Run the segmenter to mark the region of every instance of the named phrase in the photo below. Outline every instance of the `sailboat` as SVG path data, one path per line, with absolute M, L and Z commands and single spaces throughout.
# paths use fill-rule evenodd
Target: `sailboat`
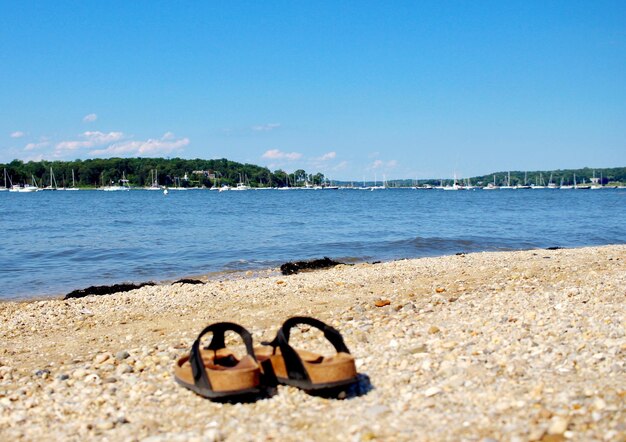
M 533 189 L 544 189 L 545 187 L 544 181 L 543 178 L 542 173 L 540 173 L 538 178 L 537 183 L 536 183 L 530 187 Z
M 123 176 L 121 180 L 119 180 L 120 185 L 114 185 L 112 180 L 111 185 L 105 186 L 102 187 L 101 190 L 106 191 L 126 191 L 130 190 L 129 182 L 130 181 L 125 178 L 125 175 L 123 171 Z
M 239 181 L 236 186 L 236 187 L 231 190 L 241 191 L 250 190 L 250 186 L 248 186 L 243 180 L 242 182 L 242 177 L 240 173 L 239 176 Z M 247 176 L 246 179 L 247 181 Z
M 4 169 L 4 187 L 0 187 L 0 191 L 7 191 L 9 190 L 9 186 L 7 186 L 7 172 L 5 167 Z M 10 183 L 10 178 L 9 181 Z
M 73 187 L 64 189 L 70 191 L 76 191 L 80 189 L 76 187 L 75 186 L 75 180 L 74 171 L 72 168 L 72 186 Z
M 559 188 L 565 190 L 575 189 L 576 187 L 575 182 L 576 184 L 576 180 L 575 175 L 574 173 L 574 185 L 564 185 L 563 182 L 563 178 L 561 178 L 561 184 Z
M 531 189 L 531 185 L 530 187 L 527 183 L 527 172 L 525 172 L 524 184 L 522 185 L 519 184 L 514 187 L 517 189 Z
M 42 189 L 46 191 L 53 190 L 57 190 L 57 184 L 53 171 L 52 167 L 50 167 L 50 184 Z
M 490 183 L 482 188 L 484 190 L 496 190 L 500 188 L 496 185 L 496 176 L 494 173 L 493 178 L 493 183 Z
M 155 169 L 151 169 L 151 185 L 149 186 L 145 186 L 144 189 L 147 190 L 161 190 L 160 186 L 158 184 L 158 171 Z
M 500 189 L 510 190 L 511 189 L 515 189 L 515 187 L 511 186 L 511 179 L 510 172 L 509 170 L 507 178 L 507 182 L 506 185 L 502 186 L 500 186 Z
M 27 193 L 40 191 L 41 190 L 38 186 L 35 178 L 34 175 L 31 175 L 32 184 L 25 183 L 23 186 L 17 185 L 17 184 L 12 186 L 9 190 L 11 192 Z
M 457 180 L 457 176 L 455 172 L 454 177 L 454 178 L 452 186 L 447 186 L 443 187 L 443 190 L 449 191 L 453 190 L 454 191 L 462 189 L 460 188 L 462 187 L 458 185 Z
M 593 176 L 591 190 L 595 190 L 602 189 L 603 187 L 602 181 L 603 183 L 602 170 L 599 182 L 598 181 L 595 177 L 595 171 L 594 169 Z

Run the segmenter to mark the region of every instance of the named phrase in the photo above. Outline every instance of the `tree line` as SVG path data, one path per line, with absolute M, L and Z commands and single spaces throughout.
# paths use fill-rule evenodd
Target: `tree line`
M 562 183 L 566 185 L 570 185 L 574 184 L 574 176 L 577 184 L 588 183 L 595 177 L 599 184 L 605 185 L 609 184 L 626 183 L 626 167 L 619 167 L 615 168 L 592 168 L 570 169 L 547 171 L 500 171 L 480 176 L 468 177 L 472 185 L 486 185 L 494 182 L 495 176 L 495 185 L 500 186 L 507 185 L 510 173 L 510 186 L 525 185 L 548 185 L 549 181 L 558 185 Z M 391 186 L 403 187 L 414 186 L 417 180 L 410 179 L 391 180 L 387 184 Z M 451 183 L 453 178 L 448 178 L 422 179 L 418 180 L 420 185 L 426 184 L 435 185 L 442 183 Z M 458 182 L 465 181 L 466 177 L 458 177 Z
M 110 158 L 67 161 L 28 161 L 14 160 L 7 164 L 0 164 L 0 168 L 5 169 L 8 177 L 13 184 L 32 183 L 33 179 L 41 186 L 49 185 L 53 175 L 58 187 L 72 187 L 72 175 L 76 187 L 98 187 L 118 182 L 123 178 L 128 180 L 130 185 L 140 187 L 152 185 L 155 175 L 159 186 L 203 187 L 209 187 L 226 185 L 233 186 L 241 182 L 253 187 L 270 187 L 301 186 L 306 183 L 315 184 L 322 184 L 326 178 L 320 173 L 310 174 L 301 169 L 289 173 L 280 169 L 272 172 L 268 168 L 250 164 L 244 164 L 224 159 L 213 159 L 209 160 L 172 158 Z M 4 183 L 0 177 L 0 186 Z

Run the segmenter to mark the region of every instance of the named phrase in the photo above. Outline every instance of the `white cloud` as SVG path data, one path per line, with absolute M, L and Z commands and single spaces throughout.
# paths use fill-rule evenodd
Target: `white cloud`
M 282 125 L 279 123 L 269 123 L 267 124 L 251 126 L 251 130 L 256 131 L 270 131 L 274 129 L 278 128 Z
M 176 139 L 171 132 L 167 132 L 159 139 L 138 140 L 134 141 L 130 140 L 112 144 L 103 149 L 98 149 L 88 152 L 92 155 L 102 156 L 111 155 L 133 155 L 131 156 L 165 154 L 182 149 L 189 144 L 190 140 L 188 138 Z
M 286 159 L 292 161 L 300 159 L 303 155 L 301 153 L 293 152 L 289 153 L 281 151 L 277 149 L 273 149 L 265 152 L 262 156 L 262 158 L 269 159 Z
M 11 139 L 12 138 L 21 138 L 25 136 L 25 133 L 21 131 L 15 131 L 10 134 Z
M 381 160 L 376 160 L 370 165 L 369 170 L 384 169 L 388 169 L 395 168 L 398 164 L 397 160 L 391 160 L 386 162 Z
M 119 141 L 124 138 L 124 134 L 121 132 L 113 132 L 105 133 L 98 131 L 87 131 L 80 135 L 84 139 L 80 140 L 59 141 L 56 146 L 55 153 L 57 156 L 64 151 L 71 151 L 84 148 L 92 148 Z
M 38 149 L 49 146 L 50 143 L 47 141 L 41 141 L 43 142 L 35 143 L 27 143 L 23 150 L 26 151 L 30 151 Z
M 91 113 L 83 117 L 83 122 L 93 122 L 97 120 L 97 114 L 93 113 Z
M 334 159 L 336 156 L 336 152 L 332 151 L 325 154 L 320 158 L 321 161 L 325 161 L 327 160 Z

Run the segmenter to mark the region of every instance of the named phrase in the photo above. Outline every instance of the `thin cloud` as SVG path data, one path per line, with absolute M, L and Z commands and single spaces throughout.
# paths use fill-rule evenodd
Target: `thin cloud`
M 51 144 L 47 141 L 41 141 L 43 142 L 35 143 L 27 143 L 23 150 L 26 151 L 31 151 L 43 148 L 48 146 Z
M 281 151 L 277 149 L 273 149 L 265 152 L 262 156 L 262 158 L 275 160 L 278 159 L 284 159 L 292 161 L 298 160 L 302 157 L 302 153 L 293 152 L 289 153 Z
M 56 144 L 55 154 L 58 156 L 65 151 L 72 151 L 85 148 L 92 148 L 108 144 L 122 140 L 125 135 L 121 132 L 113 132 L 105 133 L 98 131 L 88 131 L 81 134 L 81 140 L 74 140 L 62 141 Z
M 319 159 L 322 161 L 326 161 L 328 160 L 335 159 L 336 155 L 336 152 L 332 151 L 325 154 Z
M 21 138 L 25 136 L 25 133 L 21 131 L 15 131 L 10 134 L 11 139 L 12 138 Z
M 181 150 L 191 142 L 188 138 L 176 139 L 171 132 L 167 132 L 159 139 L 138 140 L 134 141 L 131 140 L 115 143 L 103 149 L 98 149 L 88 152 L 92 155 L 96 156 L 119 155 L 123 155 L 140 156 L 166 154 L 176 151 Z
M 265 132 L 273 130 L 278 128 L 282 125 L 279 123 L 267 123 L 269 124 L 258 125 L 252 126 L 251 129 L 252 131 L 261 132 Z
M 395 168 L 398 164 L 397 160 L 391 160 L 386 162 L 381 160 L 375 160 L 370 166 L 367 170 L 389 169 Z
M 93 113 L 91 113 L 83 117 L 83 122 L 93 122 L 97 120 L 97 114 Z
M 335 166 L 333 168 L 334 171 L 340 171 L 344 170 L 348 167 L 349 163 L 347 161 L 343 161 L 341 162 Z

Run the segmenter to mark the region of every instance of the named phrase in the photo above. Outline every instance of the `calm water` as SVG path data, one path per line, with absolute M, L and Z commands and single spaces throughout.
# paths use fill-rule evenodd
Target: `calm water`
M 0 192 L 0 299 L 57 295 L 88 286 L 129 281 L 164 280 L 221 271 L 272 267 L 287 261 L 327 256 L 344 261 L 383 260 L 489 250 L 512 250 L 557 246 L 566 247 L 626 243 L 626 190 L 573 190 L 419 191 L 408 188 L 373 192 L 352 190 L 211 192 L 198 190 L 164 194 L 155 191 L 105 192 L 100 191 L 16 193 Z

